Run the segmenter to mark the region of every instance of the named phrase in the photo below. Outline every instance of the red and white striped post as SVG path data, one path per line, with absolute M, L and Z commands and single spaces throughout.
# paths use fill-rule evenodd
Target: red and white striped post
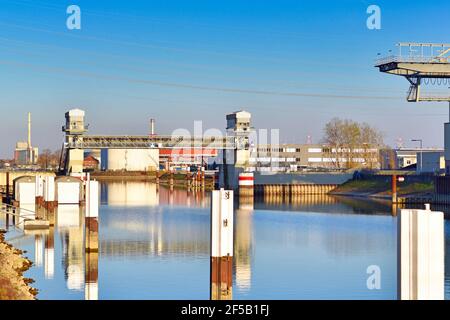
M 239 187 L 239 196 L 242 197 L 253 197 L 254 193 L 254 174 L 251 172 L 244 172 L 239 174 L 239 179 L 238 183 Z

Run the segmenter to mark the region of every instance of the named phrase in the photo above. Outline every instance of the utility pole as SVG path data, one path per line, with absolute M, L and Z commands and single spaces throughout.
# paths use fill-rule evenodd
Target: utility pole
M 410 141 L 415 142 L 420 142 L 420 173 L 422 173 L 422 172 L 423 166 L 422 168 L 423 160 L 423 140 L 421 139 L 413 139 Z

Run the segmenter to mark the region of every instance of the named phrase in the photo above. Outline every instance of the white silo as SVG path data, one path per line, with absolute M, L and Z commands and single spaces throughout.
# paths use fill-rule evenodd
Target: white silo
M 158 169 L 159 163 L 159 149 L 108 149 L 108 162 L 107 169 L 114 171 L 122 170 L 129 171 L 154 171 Z

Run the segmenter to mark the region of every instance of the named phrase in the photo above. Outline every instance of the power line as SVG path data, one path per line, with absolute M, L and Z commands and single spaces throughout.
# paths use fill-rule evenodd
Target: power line
M 395 93 L 399 91 L 388 88 L 375 88 L 335 85 L 331 85 L 323 86 L 324 83 L 316 84 L 309 83 L 308 85 L 304 85 L 290 81 L 260 81 L 259 77 L 255 82 L 255 78 L 250 78 L 252 84 L 256 83 L 265 84 L 272 84 L 302 88 L 320 87 L 321 89 L 336 90 L 334 89 L 343 90 L 370 90 L 371 92 L 378 91 Z M 8 42 L 18 42 L 26 47 L 26 51 L 15 50 L 11 48 L 11 45 L 0 43 L 0 46 L 6 46 L 4 50 L 21 54 L 27 56 L 41 56 L 48 57 L 44 54 L 40 54 L 35 51 L 30 52 L 29 47 L 30 42 L 18 41 L 0 37 L 0 40 Z M 94 53 L 87 51 L 48 45 L 37 44 L 31 43 L 31 44 L 50 49 L 60 49 L 72 52 L 75 51 L 81 52 L 84 54 L 78 57 L 83 57 L 87 54 L 93 56 L 118 58 L 120 59 L 127 58 L 124 56 L 108 54 Z M 140 64 L 138 67 L 121 63 L 114 63 L 114 65 L 105 65 L 109 68 L 112 67 L 116 69 L 118 68 L 140 72 L 145 71 L 142 67 L 142 63 L 148 64 L 149 60 L 145 59 L 138 59 Z M 99 62 L 83 62 L 82 65 L 98 66 L 105 63 L 103 59 Z M 238 75 L 240 81 L 244 78 L 242 75 Z M 187 75 L 183 73 L 178 72 L 174 73 L 180 75 Z M 167 76 L 167 74 L 158 73 L 161 75 Z M 207 77 L 211 79 L 210 72 Z M 154 64 L 160 65 L 161 61 Z M 174 72 L 168 74 L 173 74 Z
M 300 97 L 323 98 L 327 98 L 353 100 L 400 100 L 400 98 L 391 96 L 364 96 L 342 95 L 321 94 L 309 93 L 285 92 L 262 90 L 241 89 L 235 88 L 215 87 L 178 83 L 134 78 L 119 76 L 114 76 L 88 72 L 75 71 L 70 69 L 57 67 L 43 67 L 33 64 L 14 61 L 0 60 L 0 64 L 21 67 L 31 68 L 46 72 L 70 75 L 75 75 L 83 77 L 107 80 L 124 81 L 132 83 L 137 83 L 167 87 L 208 91 L 231 93 L 237 93 L 261 95 L 281 96 Z

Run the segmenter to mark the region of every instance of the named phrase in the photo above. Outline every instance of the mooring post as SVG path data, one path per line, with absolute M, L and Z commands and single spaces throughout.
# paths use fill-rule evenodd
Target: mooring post
M 89 178 L 86 184 L 86 196 L 85 219 L 85 246 L 86 252 L 98 252 L 98 223 L 99 201 L 99 185 L 98 181 L 91 181 Z
M 410 209 L 402 209 L 398 218 L 397 229 L 397 270 L 398 300 L 444 300 L 444 257 L 445 253 L 444 244 L 444 217 L 443 212 L 435 212 L 430 210 L 429 204 L 426 204 L 426 210 Z
M 98 300 L 98 251 L 99 247 L 98 238 L 98 229 L 99 199 L 99 185 L 98 181 L 91 181 L 89 175 L 86 184 L 86 196 L 85 219 L 85 249 L 86 255 L 85 264 L 85 300 Z
M 211 266 L 210 270 L 211 276 L 210 291 L 211 293 L 210 298 L 213 300 L 230 300 L 232 297 L 232 274 L 233 252 L 233 191 L 221 189 L 212 191 L 211 212 Z
M 37 175 L 39 176 L 36 176 L 35 185 L 35 195 L 36 199 L 35 201 L 36 205 L 41 206 L 43 201 L 44 190 L 44 181 L 42 177 L 42 176 Z
M 254 195 L 254 176 L 252 172 L 244 172 L 239 174 L 238 180 L 239 192 L 239 197 L 253 197 Z
M 7 169 L 6 174 L 6 204 L 11 204 L 10 201 L 10 182 L 9 184 L 10 178 L 10 173 Z
M 392 203 L 397 203 L 397 175 L 393 174 L 392 177 Z

